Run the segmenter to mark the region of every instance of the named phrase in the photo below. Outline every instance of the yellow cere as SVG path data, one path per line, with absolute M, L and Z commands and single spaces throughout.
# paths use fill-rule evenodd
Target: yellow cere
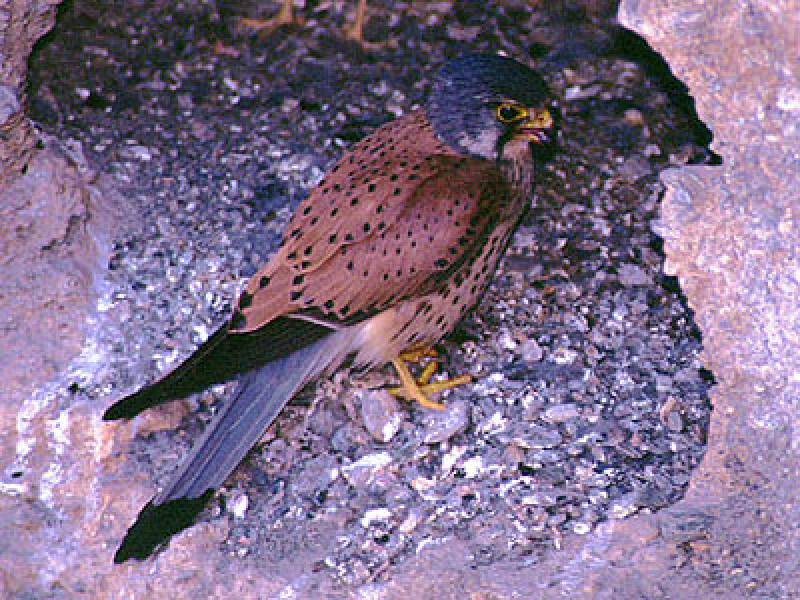
M 546 109 L 532 111 L 532 115 L 528 122 L 530 126 L 540 129 L 546 129 L 552 127 L 553 123 L 553 119 L 550 112 Z

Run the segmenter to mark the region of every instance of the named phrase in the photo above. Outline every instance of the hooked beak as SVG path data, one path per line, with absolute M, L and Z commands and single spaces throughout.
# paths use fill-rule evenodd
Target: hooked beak
M 541 109 L 531 109 L 529 115 L 516 126 L 515 137 L 520 137 L 536 144 L 547 144 L 552 143 L 555 130 L 554 126 L 555 122 L 549 110 L 545 108 Z

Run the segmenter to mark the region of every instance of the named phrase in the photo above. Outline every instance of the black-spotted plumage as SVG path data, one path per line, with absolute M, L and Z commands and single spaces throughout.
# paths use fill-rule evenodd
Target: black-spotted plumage
M 376 130 L 345 155 L 299 207 L 287 228 L 281 250 L 250 281 L 231 320 L 182 365 L 157 383 L 119 401 L 106 412 L 106 419 L 130 417 L 148 406 L 195 392 L 213 383 L 235 377 L 240 383 L 234 395 L 219 408 L 212 423 L 170 481 L 141 514 L 140 526 L 131 528 L 116 558 L 142 557 L 142 533 L 159 520 L 159 507 L 166 511 L 221 485 L 290 399 L 305 384 L 336 369 L 349 356 L 359 365 L 371 367 L 396 359 L 402 352 L 434 344 L 445 336 L 482 295 L 532 192 L 534 162 L 530 147 L 550 144 L 554 126 L 546 85 L 536 73 L 510 58 L 473 54 L 447 63 L 436 79 L 427 106 Z

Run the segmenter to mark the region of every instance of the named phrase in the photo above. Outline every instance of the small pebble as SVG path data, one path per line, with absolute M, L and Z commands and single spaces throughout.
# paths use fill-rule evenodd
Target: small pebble
M 565 91 L 565 97 L 567 101 L 582 100 L 590 98 L 598 95 L 602 88 L 598 85 L 593 85 L 583 88 L 580 86 L 574 86 L 568 87 Z
M 475 478 L 481 474 L 483 470 L 483 458 L 480 456 L 475 456 L 463 462 L 463 468 L 467 479 Z
M 642 113 L 639 109 L 631 108 L 624 111 L 624 118 L 627 123 L 634 126 L 640 126 L 644 125 L 644 117 Z
M 380 452 L 364 456 L 355 462 L 341 468 L 342 474 L 348 482 L 357 487 L 362 487 L 371 481 L 385 468 L 392 463 L 392 459 L 388 452 Z
M 447 404 L 443 410 L 439 411 L 428 411 L 424 418 L 425 425 L 420 434 L 421 441 L 426 444 L 434 444 L 444 442 L 467 428 L 469 423 L 468 408 L 468 404 L 462 400 L 456 400 Z
M 394 396 L 384 389 L 378 390 L 369 390 L 358 393 L 361 401 L 361 414 L 365 427 L 374 439 L 384 443 L 390 441 L 398 431 L 403 421 L 405 413 Z
M 649 158 L 656 156 L 661 156 L 662 152 L 659 146 L 655 144 L 647 144 L 643 151 L 645 156 Z
M 617 176 L 624 180 L 632 183 L 652 173 L 652 167 L 650 162 L 646 157 L 639 155 L 634 155 L 624 161 L 617 171 Z
M 398 526 L 398 530 L 402 533 L 407 534 L 412 533 L 422 519 L 422 512 L 416 507 L 411 509 L 403 522 Z
M 533 424 L 527 424 L 527 427 L 517 433 L 514 439 L 514 443 L 522 448 L 533 449 L 538 449 L 551 448 L 560 444 L 563 438 L 558 431 L 549 429 Z
M 680 413 L 676 411 L 669 413 L 667 417 L 667 428 L 671 431 L 675 432 L 679 432 L 683 430 L 684 426 L 683 419 Z
M 527 394 L 522 398 L 523 418 L 528 421 L 533 421 L 539 417 L 546 403 L 544 399 L 539 394 Z
M 540 345 L 534 339 L 528 339 L 520 345 L 520 353 L 523 360 L 527 363 L 535 363 L 542 360 L 544 352 Z
M 592 524 L 580 521 L 575 521 L 572 527 L 573 532 L 579 535 L 585 535 L 592 531 Z
M 237 495 L 229 505 L 230 511 L 236 519 L 240 519 L 244 518 L 249 504 L 249 500 L 246 494 L 242 493 L 242 494 Z
M 627 287 L 634 286 L 643 286 L 651 284 L 651 278 L 644 269 L 634 264 L 628 263 L 624 263 L 618 267 L 618 274 L 620 282 L 623 285 Z
M 391 518 L 392 513 L 389 509 L 384 507 L 385 508 L 379 508 L 367 510 L 360 521 L 363 527 L 369 527 L 374 522 L 384 522 Z
M 639 495 L 637 492 L 633 491 L 628 493 L 617 499 L 611 502 L 609 509 L 609 513 L 612 518 L 619 519 L 625 518 L 633 514 L 638 511 L 637 499 Z
M 571 403 L 563 403 L 549 406 L 543 411 L 543 416 L 544 420 L 554 423 L 561 423 L 570 419 L 580 416 L 580 411 L 578 406 Z
M 512 351 L 516 350 L 518 346 L 517 342 L 513 338 L 508 332 L 504 332 L 500 337 L 499 342 L 501 347 L 507 350 Z

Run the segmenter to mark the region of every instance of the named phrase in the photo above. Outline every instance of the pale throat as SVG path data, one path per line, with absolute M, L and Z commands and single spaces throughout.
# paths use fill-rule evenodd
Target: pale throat
M 503 147 L 503 155 L 499 162 L 500 167 L 514 190 L 519 194 L 526 196 L 532 192 L 535 173 L 535 167 L 528 139 L 512 138 Z

